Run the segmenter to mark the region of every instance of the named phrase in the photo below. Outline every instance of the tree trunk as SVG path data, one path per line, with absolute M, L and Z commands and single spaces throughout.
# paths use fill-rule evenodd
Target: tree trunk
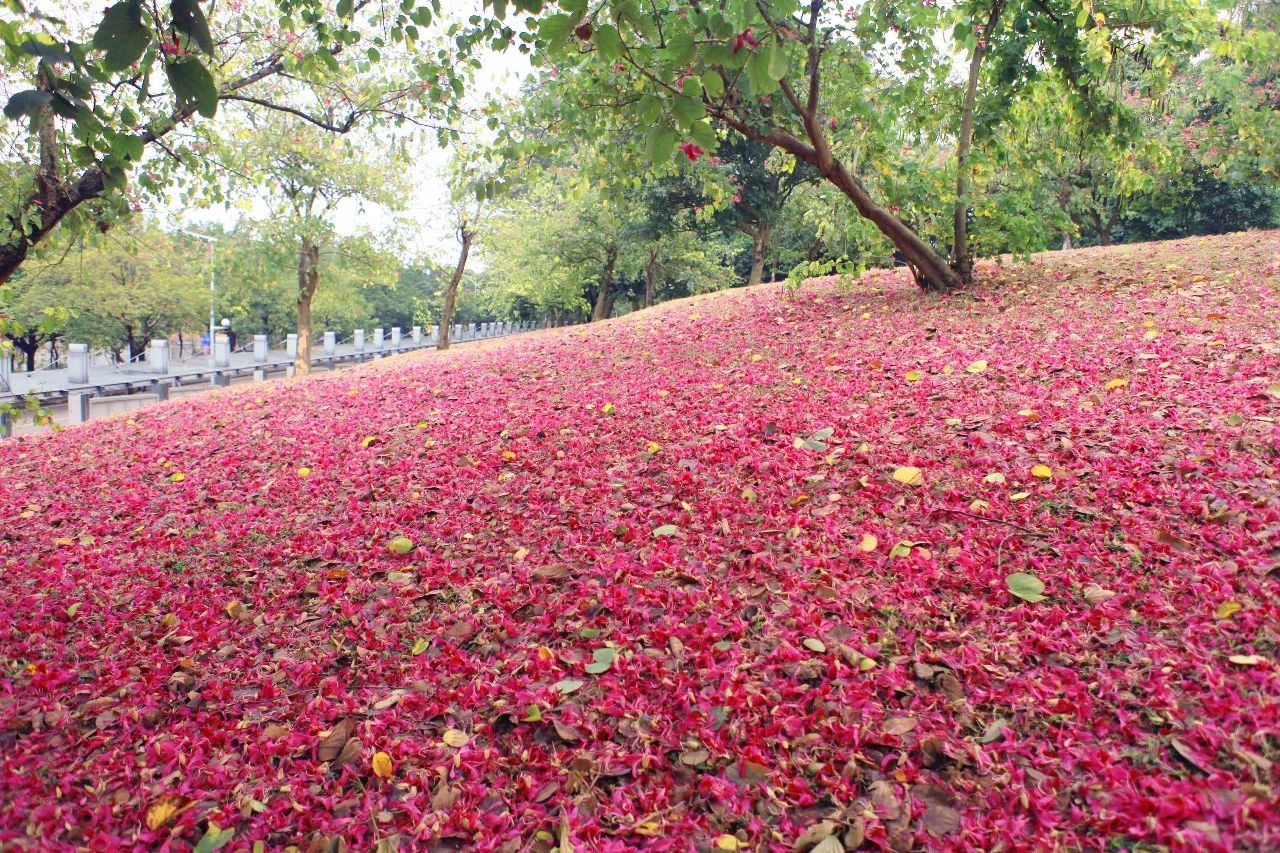
M 601 279 L 598 293 L 591 318 L 592 323 L 606 319 L 609 313 L 608 293 L 614 276 L 619 249 L 618 245 L 610 245 L 606 252 L 606 264 Z
M 988 19 L 980 34 L 971 57 L 961 119 L 961 126 L 957 143 L 957 169 L 956 202 L 953 221 L 953 246 L 952 265 L 962 281 L 967 284 L 973 282 L 973 260 L 967 236 L 967 220 L 972 169 L 969 159 L 972 141 L 977 90 L 981 65 L 1005 0 L 994 0 Z
M 10 338 L 14 349 L 23 353 L 26 372 L 33 372 L 36 368 L 35 364 L 36 360 L 36 355 L 39 348 L 39 341 L 34 335 L 28 334 L 23 336 Z
M 772 226 L 761 222 L 752 234 L 753 246 L 752 264 L 748 282 L 748 286 L 760 284 L 763 278 L 763 271 L 772 230 Z
M 445 292 L 440 321 L 440 333 L 437 345 L 438 350 L 447 350 L 450 344 L 451 330 L 456 307 L 457 296 L 463 277 L 474 235 L 474 229 L 468 227 L 464 220 L 459 229 L 460 251 L 458 262 Z
M 654 306 L 655 296 L 655 288 L 656 268 L 658 253 L 657 247 L 651 247 L 645 269 L 646 279 L 646 285 L 644 303 L 644 307 L 648 308 Z
M 311 368 L 312 326 L 311 309 L 312 301 L 318 285 L 319 269 L 319 247 L 307 237 L 300 238 L 297 268 L 298 294 L 297 299 L 297 351 L 295 359 L 295 375 L 309 375 Z
M 883 235 L 891 241 L 906 261 L 919 287 L 932 292 L 947 292 L 959 285 L 959 278 L 945 261 L 906 224 L 874 201 L 860 180 L 850 173 L 833 154 L 816 113 L 816 84 L 811 87 L 811 106 L 806 107 L 783 79 L 780 84 L 787 99 L 801 117 L 809 144 L 785 130 L 778 128 L 761 128 L 756 124 L 725 110 L 716 110 L 713 114 L 746 137 L 778 147 L 801 161 L 814 166 L 823 177 L 851 200 L 862 217 L 872 222 Z

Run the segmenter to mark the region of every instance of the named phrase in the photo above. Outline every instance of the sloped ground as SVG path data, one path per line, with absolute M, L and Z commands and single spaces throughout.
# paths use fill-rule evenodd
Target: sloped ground
M 987 286 L 943 301 L 921 297 L 899 274 L 875 273 L 847 288 L 814 282 L 793 298 L 773 286 L 674 304 L 595 328 L 564 330 L 477 350 L 396 360 L 316 380 L 262 385 L 0 446 L 0 844 L 12 849 L 249 848 L 388 849 L 790 849 L 794 843 L 878 847 L 1275 849 L 1280 843 L 1280 763 L 1278 410 L 1280 406 L 1280 232 L 1047 255 L 1028 266 L 985 270 Z M 1044 582 L 1043 601 L 1016 598 L 1006 578 L 1020 572 Z

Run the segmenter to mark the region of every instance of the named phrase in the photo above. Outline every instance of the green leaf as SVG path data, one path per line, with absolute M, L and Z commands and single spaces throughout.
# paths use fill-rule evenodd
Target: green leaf
M 674 97 L 671 103 L 672 109 L 680 126 L 686 129 L 690 128 L 695 122 L 699 122 L 707 114 L 703 102 L 682 95 Z
M 573 21 L 567 14 L 555 14 L 541 20 L 538 26 L 538 37 L 547 40 L 551 43 L 551 49 L 555 50 L 565 42 L 573 28 Z
M 1033 603 L 1045 600 L 1043 593 L 1045 587 L 1042 581 L 1033 575 L 1019 572 L 1007 575 L 1006 582 L 1009 590 L 1014 596 Z
M 166 64 L 165 70 L 179 106 L 184 107 L 194 104 L 202 116 L 211 117 L 216 113 L 218 95 L 211 73 L 200 62 L 192 57 L 188 57 Z
M 767 52 L 755 52 L 746 63 L 746 69 L 749 83 L 753 94 L 757 97 L 777 91 L 779 87 L 777 80 L 770 75 L 769 68 L 769 60 Z
M 646 156 L 654 166 L 661 166 L 670 159 L 678 138 L 675 132 L 655 125 L 651 127 L 646 136 L 645 149 Z
M 206 17 L 200 8 L 197 0 L 171 0 L 170 8 L 174 27 L 195 42 L 204 53 L 212 56 L 215 51 L 215 46 L 211 35 Z
M 36 90 L 25 90 L 15 93 L 4 106 L 4 114 L 11 119 L 17 119 L 25 115 L 34 116 L 42 109 L 52 101 L 52 93 Z
M 769 76 L 775 81 L 781 80 L 786 75 L 788 68 L 788 58 L 785 52 L 776 44 L 771 44 L 766 51 L 767 65 L 767 71 Z
M 623 50 L 623 42 L 617 29 L 610 25 L 606 24 L 599 27 L 592 35 L 592 40 L 602 58 L 611 62 L 621 57 Z
M 709 70 L 702 75 L 702 86 L 707 96 L 713 99 L 718 99 L 724 96 L 725 89 L 723 80 L 716 70 Z
M 659 119 L 661 115 L 661 103 L 657 98 L 652 95 L 647 94 L 641 97 L 637 105 L 637 115 L 641 122 L 646 125 L 651 125 Z
M 1077 29 L 1083 29 L 1086 25 L 1089 19 L 1089 11 L 1087 6 L 1082 5 L 1080 9 L 1078 10 L 1075 23 Z
M 605 647 L 593 651 L 593 662 L 585 666 L 585 671 L 590 674 L 596 675 L 601 674 L 610 669 L 615 661 L 617 656 L 617 651 L 611 648 Z
M 693 124 L 690 131 L 690 134 L 694 142 L 707 151 L 714 151 L 718 145 L 718 139 L 714 130 L 711 125 L 704 121 L 700 121 Z
M 579 679 L 567 678 L 555 683 L 554 688 L 562 695 L 567 695 L 574 692 L 584 686 L 585 682 Z
M 678 66 L 683 66 L 689 63 L 696 55 L 697 47 L 691 34 L 683 32 L 673 36 L 668 43 L 667 50 L 671 61 Z
M 354 0 L 338 0 L 335 9 L 337 16 L 341 19 L 346 19 L 352 16 L 354 9 Z
M 224 847 L 234 839 L 235 829 L 221 829 L 215 824 L 210 822 L 204 835 L 193 849 L 193 853 L 211 853 Z
M 543 719 L 540 707 L 536 705 L 531 705 L 522 719 L 525 722 L 539 722 Z
M 653 534 L 654 537 L 658 537 L 673 536 L 678 534 L 679 529 L 676 525 L 670 524 L 665 524 L 654 529 Z
M 103 65 L 109 72 L 126 69 L 141 58 L 152 38 L 151 32 L 144 26 L 141 15 L 141 6 L 138 0 L 124 0 L 108 7 L 92 39 L 92 46 L 105 51 Z

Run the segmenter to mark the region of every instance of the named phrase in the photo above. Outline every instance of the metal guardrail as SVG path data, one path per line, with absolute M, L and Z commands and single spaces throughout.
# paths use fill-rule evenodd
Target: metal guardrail
M 235 378 L 252 375 L 257 380 L 265 380 L 274 374 L 293 375 L 295 359 L 288 357 L 271 359 L 272 350 L 267 350 L 263 358 L 232 365 L 228 351 L 225 363 L 186 367 L 183 362 L 169 361 L 167 351 L 168 341 L 156 341 L 164 347 L 157 355 L 168 369 L 163 373 L 142 374 L 134 378 L 121 379 L 87 376 L 91 381 L 80 383 L 65 382 L 54 388 L 14 391 L 11 387 L 0 392 L 0 405 L 24 401 L 33 395 L 45 406 L 67 404 L 71 422 L 76 423 L 89 419 L 91 399 L 145 393 L 161 401 L 167 399 L 170 389 L 206 382 L 208 387 L 225 387 Z M 426 334 L 415 326 L 415 338 L 403 338 L 395 327 L 390 338 L 380 337 L 377 329 L 373 342 L 363 340 L 363 329 L 340 342 L 333 338 L 333 352 L 328 352 L 329 345 L 322 334 L 321 352 L 312 347 L 311 366 L 335 369 L 342 365 L 435 347 L 439 337 L 437 328 Z M 449 342 L 459 344 L 555 327 L 550 323 L 494 323 L 455 325 Z M 0 416 L 0 439 L 11 433 L 11 424 Z M 118 365 L 100 369 L 112 374 L 129 373 L 127 369 Z M 237 348 L 236 354 L 255 354 L 256 345 Z M 128 359 L 128 364 L 142 361 L 141 357 Z M 339 346 L 351 348 L 345 352 L 336 351 Z M 203 359 L 218 360 L 202 354 Z

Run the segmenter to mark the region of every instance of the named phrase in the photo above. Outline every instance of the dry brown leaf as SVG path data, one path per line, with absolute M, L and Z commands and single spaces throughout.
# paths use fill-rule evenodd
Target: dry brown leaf
M 318 760 L 322 762 L 332 761 L 339 757 L 351 736 L 355 727 L 354 721 L 348 718 L 341 721 L 319 739 L 317 753 Z

